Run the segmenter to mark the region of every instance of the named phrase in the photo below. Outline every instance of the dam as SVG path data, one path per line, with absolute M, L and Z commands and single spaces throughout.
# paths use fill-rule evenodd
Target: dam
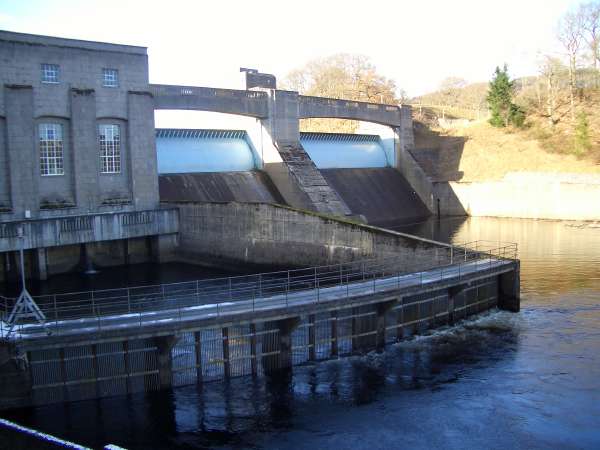
M 518 248 L 513 243 L 476 241 L 453 245 L 386 229 L 387 224 L 415 222 L 435 214 L 432 182 L 409 152 L 414 142 L 411 107 L 306 96 L 277 88 L 272 74 L 246 73 L 246 89 L 149 84 L 146 48 L 4 32 L 0 32 L 0 56 L 7 62 L 0 71 L 3 87 L 0 107 L 0 282 L 23 281 L 20 297 L 0 292 L 0 410 L 152 391 L 245 375 L 265 375 L 306 363 L 376 350 L 388 343 L 495 308 L 518 312 L 520 303 Z M 237 271 L 244 275 L 169 283 L 29 295 L 26 280 L 150 261 L 158 263 L 178 262 Z M 254 125 L 244 130 L 154 128 L 155 110 L 209 111 L 255 118 Z M 299 121 L 310 118 L 332 118 L 365 121 L 386 127 L 388 134 L 300 133 Z
M 164 201 L 186 201 L 219 202 L 229 201 L 282 203 L 281 196 L 262 168 L 261 156 L 245 130 L 158 129 L 156 133 L 160 197 Z M 395 159 L 393 144 L 385 143 L 379 135 L 327 133 L 300 133 L 300 142 L 326 181 L 339 195 L 355 216 L 370 224 L 381 226 L 422 220 L 431 214 L 401 173 L 393 168 Z

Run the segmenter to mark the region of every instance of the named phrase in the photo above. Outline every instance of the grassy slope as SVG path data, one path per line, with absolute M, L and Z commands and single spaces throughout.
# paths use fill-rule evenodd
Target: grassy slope
M 561 118 L 554 127 L 550 127 L 547 119 L 533 112 L 528 115 L 526 129 L 496 129 L 484 121 L 473 122 L 469 127 L 441 130 L 435 126 L 435 116 L 440 116 L 440 111 L 423 108 L 420 114 L 418 108 L 414 110 L 415 120 L 428 124 L 431 129 L 424 131 L 425 137 L 416 140 L 421 142 L 422 148 L 437 148 L 440 153 L 440 161 L 460 160 L 456 170 L 463 172 L 462 181 L 476 181 L 500 179 L 508 172 L 519 171 L 538 172 L 585 173 L 600 174 L 600 90 L 590 91 L 576 99 L 576 111 L 585 111 L 588 117 L 590 138 L 593 146 L 585 155 L 576 155 L 574 149 L 574 124 L 570 119 L 568 98 L 561 99 L 557 114 Z M 461 118 L 460 110 L 456 110 L 454 117 Z
M 451 130 L 447 130 L 443 133 L 450 136 L 466 138 L 458 170 L 464 172 L 461 181 L 476 181 L 500 179 L 508 172 L 522 171 L 535 172 L 550 172 L 591 173 L 600 174 L 600 164 L 588 159 L 580 159 L 573 155 L 546 151 L 538 140 L 534 138 L 526 131 L 503 130 L 492 127 L 485 122 L 479 122 L 468 127 Z

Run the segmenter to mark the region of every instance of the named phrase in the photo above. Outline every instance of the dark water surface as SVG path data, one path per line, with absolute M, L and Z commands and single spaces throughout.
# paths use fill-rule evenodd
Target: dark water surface
M 131 286 L 139 286 L 190 281 L 194 280 L 234 276 L 241 273 L 183 263 L 143 263 L 133 265 L 102 268 L 97 268 L 97 272 L 93 274 L 77 273 L 54 275 L 45 281 L 27 280 L 27 289 L 33 295 L 55 294 L 126 287 Z M 20 293 L 21 287 L 20 282 L 0 283 L 0 294 L 15 297 Z
M 398 229 L 441 240 L 459 242 L 483 239 L 518 242 L 521 260 L 522 311 L 518 314 L 495 312 L 387 348 L 385 352 L 296 367 L 292 373 L 271 378 L 241 378 L 230 381 L 180 388 L 167 392 L 36 408 L 3 415 L 16 421 L 83 444 L 98 446 L 109 442 L 131 449 L 177 448 L 182 449 L 363 449 L 430 448 L 451 449 L 478 448 L 504 449 L 515 448 L 600 448 L 600 228 L 560 222 L 505 219 L 472 218 L 435 221 Z

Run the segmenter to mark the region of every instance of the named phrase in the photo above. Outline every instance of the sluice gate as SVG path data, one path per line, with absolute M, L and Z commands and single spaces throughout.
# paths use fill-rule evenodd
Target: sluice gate
M 50 319 L 46 325 L 24 324 L 10 336 L 5 336 L 2 347 L 4 367 L 0 400 L 2 408 L 63 402 L 130 394 L 248 375 L 260 376 L 296 365 L 374 350 L 430 328 L 451 323 L 494 307 L 518 311 L 518 262 L 514 245 L 479 251 L 450 247 L 436 266 L 408 273 L 391 260 L 366 261 L 293 271 L 234 278 L 148 287 L 143 295 L 132 288 L 122 292 L 97 291 L 87 297 L 79 293 L 78 300 L 41 305 Z

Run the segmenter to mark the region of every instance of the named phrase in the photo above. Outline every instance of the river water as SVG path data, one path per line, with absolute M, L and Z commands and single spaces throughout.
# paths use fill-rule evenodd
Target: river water
M 600 227 L 562 222 L 483 218 L 432 220 L 399 230 L 457 243 L 479 239 L 518 242 L 521 261 L 522 312 L 516 314 L 497 311 L 389 347 L 383 352 L 295 367 L 292 373 L 270 378 L 241 378 L 230 381 L 178 388 L 172 391 L 16 411 L 3 415 L 18 422 L 86 445 L 99 446 L 110 442 L 131 449 L 177 448 L 182 449 L 357 449 L 436 448 L 445 449 L 488 448 L 493 449 L 600 448 Z

